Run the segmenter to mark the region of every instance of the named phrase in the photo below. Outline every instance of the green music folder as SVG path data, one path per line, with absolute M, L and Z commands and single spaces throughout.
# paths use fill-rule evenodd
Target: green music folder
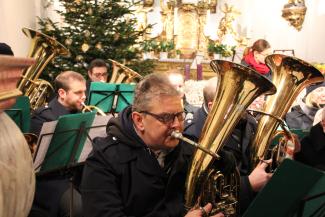
M 273 175 L 273 176 L 264 188 L 258 194 L 242 217 L 286 217 L 295 216 L 298 210 L 302 200 L 310 191 L 320 179 L 324 176 L 323 172 L 292 160 L 286 159 L 279 167 Z
M 20 129 L 23 133 L 28 133 L 30 129 L 30 105 L 29 98 L 26 96 L 20 96 L 16 98 L 16 102 L 14 106 L 9 109 L 6 109 L 5 111 L 16 124 Z
M 119 94 L 117 99 L 116 112 L 119 112 L 123 110 L 124 108 L 133 103 L 134 93 L 135 85 L 133 84 L 119 84 L 117 90 Z
M 102 82 L 92 82 L 90 86 L 87 105 L 92 105 L 97 107 L 101 109 L 104 113 L 108 113 L 111 112 L 116 94 L 117 84 L 106 83 Z
M 103 112 L 108 113 L 117 113 L 123 110 L 124 108 L 133 103 L 134 92 L 135 86 L 134 84 L 128 84 L 120 83 L 122 84 L 117 84 L 98 82 L 91 82 L 90 89 L 88 99 L 88 105 L 92 105 L 100 108 Z
M 95 116 L 95 112 L 88 112 L 76 114 L 66 115 L 59 117 L 58 121 L 44 159 L 41 165 L 40 172 L 43 173 L 48 172 L 62 168 L 73 166 L 78 160 L 82 151 L 86 138 Z

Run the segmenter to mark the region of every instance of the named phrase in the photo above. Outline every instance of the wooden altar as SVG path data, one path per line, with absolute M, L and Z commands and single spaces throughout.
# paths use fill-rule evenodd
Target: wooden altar
M 194 60 L 192 59 L 158 59 L 160 60 L 155 60 L 154 64 L 155 64 L 154 72 L 165 72 L 172 69 L 178 69 L 185 73 L 186 69 L 190 71 L 190 78 L 188 79 L 197 80 L 197 72 L 196 63 L 195 65 L 195 69 L 193 66 L 191 69 L 191 65 L 192 65 Z M 216 74 L 215 73 L 210 66 L 210 60 L 204 60 L 201 62 L 202 66 L 202 71 L 203 79 L 205 80 L 210 78 L 214 76 Z

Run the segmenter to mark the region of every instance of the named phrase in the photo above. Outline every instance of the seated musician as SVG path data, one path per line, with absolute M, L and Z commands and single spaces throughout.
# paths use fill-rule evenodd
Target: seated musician
M 244 116 L 237 125 L 235 129 L 223 148 L 224 151 L 231 152 L 233 153 L 236 159 L 237 166 L 239 169 L 241 175 L 240 192 L 240 203 L 241 215 L 246 210 L 257 192 L 266 184 L 271 177 L 271 174 L 265 172 L 265 170 L 268 165 L 267 163 L 260 163 L 253 171 L 249 162 L 250 149 L 249 149 L 252 138 L 256 129 L 256 121 L 253 116 L 246 112 Z M 184 135 L 189 138 L 198 141 L 208 113 L 212 107 L 214 97 L 215 97 L 217 85 L 217 77 L 214 77 L 208 80 L 203 90 L 204 102 L 202 106 L 198 111 L 194 113 L 193 119 L 186 120 L 185 125 Z
M 184 84 L 185 86 L 184 75 L 178 70 L 171 70 L 166 72 L 170 81 L 175 88 L 181 93 L 181 97 L 183 98 L 183 104 L 186 117 L 185 119 L 192 118 L 195 111 L 198 110 L 198 107 L 196 107 L 190 104 L 186 99 L 186 97 L 184 91 Z
M 55 80 L 55 84 L 57 92 L 57 97 L 51 100 L 48 105 L 39 108 L 32 114 L 31 121 L 31 132 L 39 136 L 43 123 L 46 122 L 57 120 L 60 116 L 70 114 L 77 113 L 81 111 L 83 107 L 82 103 L 84 103 L 85 99 L 86 84 L 85 80 L 82 75 L 76 72 L 72 71 L 66 71 L 61 73 L 57 76 Z
M 305 164 L 322 170 L 325 171 L 325 116 L 325 109 L 322 109 L 322 117 L 321 121 L 311 128 L 309 135 L 308 135 L 301 140 L 301 147 L 299 152 L 295 153 L 294 158 L 297 161 L 301 162 Z
M 32 116 L 31 121 L 31 132 L 39 136 L 43 123 L 56 120 L 61 116 L 76 113 L 81 111 L 83 107 L 82 104 L 85 100 L 86 81 L 81 74 L 73 71 L 65 71 L 58 75 L 55 80 L 55 86 L 57 90 L 57 97 L 53 99 L 49 102 L 48 106 L 44 106 L 36 110 Z M 59 204 L 62 203 L 64 207 L 66 203 L 69 203 L 69 198 L 65 204 L 62 200 L 64 192 L 68 192 L 69 184 L 69 180 L 67 176 L 56 175 L 50 176 L 37 176 L 35 195 L 32 209 L 29 217 L 44 216 L 52 216 L 50 217 L 65 216 L 58 213 L 60 212 L 69 212 L 66 210 L 60 210 Z M 77 198 L 74 205 L 78 206 Z M 79 216 L 76 212 L 74 216 Z
M 290 129 L 295 129 L 310 130 L 313 125 L 313 121 L 317 111 L 325 106 L 325 82 L 316 85 L 312 85 L 306 88 L 306 94 L 302 101 L 297 105 L 292 108 L 291 111 L 286 114 L 286 121 Z
M 175 130 L 182 132 L 184 119 L 184 110 L 181 97 L 179 93 L 170 82 L 164 73 L 154 73 L 147 76 L 137 84 L 135 91 L 134 104 L 126 108 L 115 118 L 110 119 L 107 126 L 107 137 L 97 140 L 93 151 L 86 160 L 81 187 L 84 217 L 115 216 L 169 217 L 192 216 L 207 216 L 213 206 L 209 203 L 201 209 L 193 209 L 186 214 L 183 204 L 185 180 L 189 163 L 193 150 L 191 146 L 171 137 L 171 132 Z M 219 212 L 215 217 L 224 215 Z
M 91 82 L 108 82 L 108 71 L 107 64 L 104 60 L 100 59 L 94 59 L 89 65 L 88 70 L 88 74 L 89 80 L 87 80 L 86 87 L 87 91 L 86 92 L 86 97 L 88 97 L 88 95 L 90 87 Z

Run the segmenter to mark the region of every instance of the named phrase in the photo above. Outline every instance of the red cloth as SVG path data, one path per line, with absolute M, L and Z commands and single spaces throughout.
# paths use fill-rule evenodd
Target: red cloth
M 266 64 L 261 63 L 257 63 L 255 59 L 252 51 L 251 51 L 244 57 L 244 61 L 250 66 L 254 69 L 261 74 L 265 75 L 266 74 L 270 71 L 270 70 Z

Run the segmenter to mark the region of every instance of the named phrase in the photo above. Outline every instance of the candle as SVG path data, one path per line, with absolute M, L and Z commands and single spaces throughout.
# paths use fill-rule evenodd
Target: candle
M 197 64 L 197 80 L 202 80 L 203 79 L 202 64 Z
M 185 76 L 185 80 L 189 80 L 190 78 L 190 66 L 191 65 L 187 64 L 185 66 L 185 73 L 184 71 Z

